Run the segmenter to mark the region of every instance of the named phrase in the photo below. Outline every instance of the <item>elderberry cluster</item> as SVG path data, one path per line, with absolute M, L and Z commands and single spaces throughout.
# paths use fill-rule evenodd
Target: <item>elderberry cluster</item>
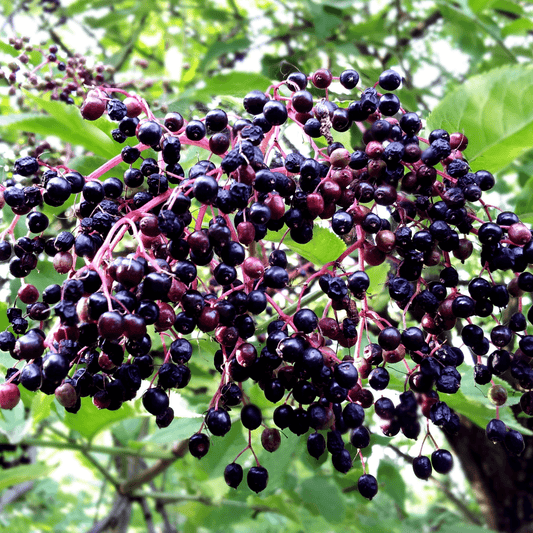
M 533 415 L 533 336 L 527 333 L 528 322 L 533 323 L 533 307 L 524 315 L 523 295 L 533 292 L 533 275 L 526 270 L 533 261 L 532 233 L 513 212 L 497 212 L 480 198 L 496 184 L 493 176 L 483 169 L 473 173 L 463 154 L 469 142 L 464 134 L 438 129 L 421 138 L 422 121 L 415 112 L 406 112 L 394 92 L 403 82 L 398 72 L 383 71 L 376 86 L 359 90 L 359 74 L 350 68 L 336 78 L 324 68 L 308 76 L 296 72 L 267 92 L 251 91 L 242 102 L 248 117 L 231 120 L 223 109 L 210 110 L 203 118 L 187 121 L 175 111 L 158 120 L 142 98 L 103 85 L 88 92 L 80 108 L 86 121 L 106 116 L 115 123 L 110 136 L 121 145 L 116 157 L 88 175 L 28 155 L 14 162 L 13 176 L 0 185 L 0 203 L 12 222 L 0 235 L 0 258 L 22 285 L 8 313 L 10 327 L 0 334 L 0 348 L 17 360 L 0 389 L 0 407 L 13 409 L 20 397 L 19 387 L 54 395 L 68 412 L 77 412 L 86 396 L 100 409 L 115 410 L 136 397 L 145 379 L 151 382 L 141 401 L 160 427 L 167 427 L 175 417 L 168 397 L 194 380 L 189 366 L 196 337 L 207 336 L 217 344 L 212 363 L 220 377 L 200 428 L 189 440 L 189 450 L 199 459 L 209 452 L 210 435 L 221 437 L 231 430 L 233 413 L 240 408 L 240 422 L 249 432 L 262 428 L 262 446 L 273 453 L 281 444 L 280 429 L 307 436 L 307 451 L 314 458 L 330 452 L 334 468 L 346 474 L 352 466 L 354 452 L 370 446 L 369 409 L 380 418 L 384 436 L 402 434 L 409 439 L 432 438 L 421 416 L 452 435 L 459 430 L 459 416 L 446 404 L 446 397 L 459 391 L 465 352 L 474 356 L 474 381 L 481 386 L 508 372 L 523 393 L 520 404 L 525 414 Z M 281 245 L 286 236 L 299 245 L 312 244 L 316 229 L 326 227 L 344 241 L 344 252 L 320 268 L 303 260 Z M 386 263 L 390 267 L 386 287 L 391 300 L 384 313 L 372 308 L 368 268 Z M 418 478 L 451 471 L 453 460 L 448 450 L 436 449 L 429 458 L 420 454 L 412 463 Z M 524 448 L 523 437 L 496 417 L 487 427 L 488 438 L 518 455 Z M 67 279 L 40 292 L 23 280 L 47 260 Z M 280 133 L 288 123 L 298 125 L 308 143 L 308 153 L 286 152 Z M 392 365 L 402 361 L 407 372 L 404 391 L 396 404 L 381 392 L 390 386 Z M 44 206 L 61 207 L 73 201 L 75 206 L 70 229 L 56 232 Z M 271 421 L 246 395 L 246 381 L 258 383 L 266 400 L 275 405 Z M 268 471 L 258 463 L 246 473 L 249 488 L 259 493 L 268 485 Z M 345 108 L 327 98 L 333 81 L 359 95 Z M 333 140 L 335 134 L 354 127 L 364 130 L 362 145 L 353 149 Z M 185 169 L 179 163 L 184 147 L 207 149 L 211 156 Z M 227 483 L 236 488 L 245 476 L 238 457 L 223 472 Z M 371 500 L 378 491 L 377 480 L 365 471 L 357 485 L 362 495 Z M 467 282 L 460 266 L 479 250 L 479 276 Z M 494 384 L 488 396 L 499 409 L 507 399 L 506 389 Z M 311 294 L 325 303 L 321 316 L 301 302 Z M 503 321 L 493 314 L 514 304 L 519 309 Z M 264 240 L 268 232 L 278 232 L 280 244 L 272 247 Z M 24 220 L 28 235 L 15 239 L 14 228 Z M 99 179 L 125 162 L 127 169 L 113 178 Z M 162 338 L 164 354 L 151 350 L 156 334 Z M 317 101 L 307 86 L 326 91 Z M 446 334 L 458 330 L 461 339 Z

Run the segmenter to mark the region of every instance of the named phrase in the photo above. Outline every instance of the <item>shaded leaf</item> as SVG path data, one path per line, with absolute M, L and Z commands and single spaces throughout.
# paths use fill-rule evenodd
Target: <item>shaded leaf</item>
M 346 512 L 346 501 L 343 497 L 339 487 L 328 478 L 316 476 L 303 481 L 301 485 L 301 496 L 308 509 L 315 514 L 321 515 L 327 522 L 343 522 Z
M 7 488 L 23 482 L 30 481 L 46 476 L 56 468 L 56 465 L 50 465 L 43 462 L 29 465 L 23 465 L 0 471 L 0 491 L 1 491 Z
M 377 476 L 381 490 L 389 495 L 402 510 L 405 506 L 406 490 L 406 485 L 401 473 L 398 469 L 398 465 L 386 460 L 381 460 L 378 467 Z
M 342 11 L 327 5 L 318 5 L 314 3 L 308 3 L 314 27 L 317 38 L 323 40 L 330 36 L 334 31 L 337 28 L 341 25 L 342 19 L 340 15 L 342 15 Z
M 453 409 L 464 416 L 483 429 L 485 429 L 489 421 L 496 418 L 496 411 L 494 406 L 490 402 L 486 396 L 489 386 L 481 387 L 475 384 L 473 377 L 473 371 L 471 367 L 459 369 L 462 377 L 460 390 L 454 394 L 441 394 L 441 400 L 444 401 Z M 500 418 L 509 428 L 517 430 L 526 435 L 533 435 L 533 431 L 530 430 L 518 423 L 510 409 L 509 405 L 517 402 L 514 396 L 508 404 L 500 408 Z M 508 389 L 510 397 L 512 392 L 509 386 L 501 382 Z
M 247 38 L 238 38 L 227 42 L 215 41 L 205 53 L 198 67 L 198 70 L 203 71 L 210 65 L 212 61 L 225 54 L 246 51 L 252 42 Z

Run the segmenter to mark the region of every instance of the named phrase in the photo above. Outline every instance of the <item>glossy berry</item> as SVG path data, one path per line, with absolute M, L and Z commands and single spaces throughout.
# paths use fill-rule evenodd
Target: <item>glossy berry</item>
M 444 449 L 440 449 L 434 451 L 431 456 L 431 462 L 434 470 L 439 473 L 446 474 L 450 472 L 453 467 L 453 458 L 450 452 Z
M 341 473 L 345 474 L 351 469 L 352 465 L 352 459 L 350 454 L 348 450 L 343 449 L 338 452 L 332 454 L 332 463 L 334 468 Z
M 246 429 L 252 430 L 256 429 L 261 425 L 262 419 L 262 414 L 260 409 L 256 405 L 252 404 L 247 404 L 242 408 L 241 413 L 241 422 Z
M 505 447 L 507 451 L 513 455 L 521 455 L 525 448 L 525 444 L 524 439 L 521 433 L 513 429 L 509 429 L 505 435 L 504 442 Z
M 4 383 L 0 385 L 0 409 L 12 410 L 20 401 L 20 391 L 16 384 L 10 383 Z
M 316 459 L 317 459 L 325 452 L 326 448 L 326 441 L 323 435 L 319 433 L 311 433 L 307 439 L 307 449 L 309 454 Z
M 328 87 L 331 83 L 333 78 L 332 73 L 328 70 L 323 68 L 314 72 L 311 78 L 312 83 L 319 89 L 324 89 Z
M 432 467 L 431 462 L 429 458 L 425 456 L 419 456 L 413 459 L 413 469 L 414 473 L 419 479 L 426 480 L 431 476 L 432 471 Z
M 192 456 L 200 459 L 205 456 L 208 452 L 210 447 L 210 442 L 209 438 L 206 434 L 202 433 L 196 433 L 190 437 L 189 442 L 189 450 Z
M 213 435 L 218 436 L 224 436 L 231 428 L 231 420 L 229 415 L 227 411 L 221 408 L 217 409 L 210 409 L 206 417 L 206 424 L 209 430 Z
M 242 481 L 244 476 L 242 467 L 236 463 L 231 463 L 226 466 L 224 473 L 224 478 L 227 485 L 235 489 L 239 486 Z
M 378 486 L 377 481 L 375 477 L 369 474 L 363 474 L 358 480 L 358 489 L 361 495 L 368 500 L 372 500 L 376 495 L 378 491 Z
M 268 483 L 268 471 L 263 467 L 259 466 L 251 467 L 247 474 L 247 483 L 249 488 L 253 491 L 257 493 L 262 492 L 266 487 Z
M 354 89 L 358 83 L 360 78 L 359 73 L 352 69 L 347 69 L 341 73 L 339 81 L 340 81 L 341 85 L 347 89 Z
M 318 325 L 318 319 L 316 315 L 312 310 L 308 309 L 301 309 L 294 314 L 293 320 L 295 327 L 300 331 L 304 333 L 310 333 L 316 329 Z
M 148 389 L 144 395 L 142 400 L 144 408 L 151 414 L 157 416 L 165 412 L 169 406 L 169 399 L 167 394 L 161 389 L 155 387 Z
M 380 74 L 378 82 L 380 87 L 388 91 L 395 90 L 400 86 L 401 82 L 401 78 L 400 74 L 395 71 L 389 68 Z

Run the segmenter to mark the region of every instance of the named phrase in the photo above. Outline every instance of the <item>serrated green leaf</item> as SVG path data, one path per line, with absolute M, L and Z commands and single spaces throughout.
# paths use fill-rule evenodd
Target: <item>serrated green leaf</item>
M 34 464 L 17 466 L 13 468 L 7 469 L 0 472 L 0 491 L 20 483 L 37 479 L 46 476 L 56 468 L 56 465 L 48 465 L 43 462 Z
M 520 65 L 499 68 L 469 79 L 456 90 L 445 97 L 429 117 L 427 123 L 428 131 L 442 127 L 450 132 L 461 131 L 469 138 L 469 144 L 464 153 L 474 169 L 486 169 L 492 172 L 497 172 L 505 168 L 514 160 L 530 150 L 533 145 L 533 100 L 529 96 L 533 91 L 533 68 Z
M 308 5 L 310 10 L 316 35 L 318 39 L 323 40 L 330 36 L 334 31 L 337 28 L 341 25 L 343 19 L 339 16 L 339 12 L 342 16 L 342 11 L 327 5 L 318 5 L 314 3 L 309 3 Z
M 94 405 L 90 398 L 82 398 L 80 410 L 75 414 L 66 412 L 64 421 L 65 425 L 71 429 L 78 432 L 90 441 L 99 433 L 118 421 L 128 418 L 136 416 L 134 409 L 128 403 L 124 403 L 121 408 L 115 411 L 110 411 L 106 409 L 99 410 Z
M 321 515 L 326 521 L 334 523 L 342 522 L 346 514 L 346 501 L 343 497 L 339 487 L 328 478 L 316 476 L 312 478 L 307 479 L 302 482 L 300 492 L 303 500 L 309 510 L 314 514 Z
M 300 244 L 293 241 L 288 235 L 283 239 L 283 244 L 307 260 L 318 265 L 322 265 L 335 260 L 346 250 L 346 246 L 344 242 L 327 228 L 316 226 L 313 229 L 313 238 L 308 244 Z M 282 230 L 277 232 L 268 231 L 264 240 L 272 242 L 280 242 L 286 231 Z

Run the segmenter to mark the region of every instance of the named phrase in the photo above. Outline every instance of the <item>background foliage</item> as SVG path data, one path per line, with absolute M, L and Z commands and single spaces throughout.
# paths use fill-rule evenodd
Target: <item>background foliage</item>
M 89 63 L 106 65 L 106 76 L 123 87 L 143 95 L 161 117 L 169 109 L 188 117 L 199 116 L 220 104 L 239 110 L 242 97 L 252 89 L 266 89 L 272 80 L 280 80 L 296 69 L 309 73 L 322 66 L 338 74 L 348 66 L 359 70 L 364 85 L 373 85 L 382 69 L 394 67 L 406 77 L 398 94 L 407 110 L 418 110 L 428 122 L 428 130 L 438 127 L 465 132 L 470 142 L 466 154 L 474 170 L 485 168 L 498 176 L 493 203 L 513 207 L 525 222 L 533 222 L 533 102 L 533 70 L 528 64 L 533 54 L 533 4 L 528 1 L 493 0 L 423 1 L 313 0 L 142 1 L 138 0 L 0 1 L 4 21 L 1 28 L 2 71 L 19 53 L 7 44 L 8 37 L 30 35 L 32 44 L 56 42 L 61 58 L 83 52 Z M 52 396 L 23 392 L 23 404 L 0 416 L 0 439 L 17 447 L 1 453 L 16 466 L 0 471 L 0 526 L 14 533 L 29 531 L 151 531 L 341 531 L 477 533 L 485 530 L 486 517 L 458 464 L 450 477 L 419 482 L 410 471 L 409 457 L 418 454 L 418 446 L 396 440 L 393 448 L 378 430 L 373 433 L 370 468 L 380 482 L 380 495 L 369 504 L 354 488 L 362 468 L 354 467 L 345 477 L 334 470 L 328 460 L 320 464 L 306 454 L 304 438 L 287 435 L 277 453 L 270 455 L 259 446 L 261 463 L 270 471 L 269 487 L 258 497 L 245 488 L 235 491 L 225 485 L 222 470 L 247 445 L 239 424 L 224 439 L 213 437 L 210 453 L 200 461 L 186 455 L 175 460 L 175 444 L 197 430 L 213 389 L 212 342 L 200 340 L 190 363 L 195 382 L 182 395 L 174 394 L 172 400 L 177 417 L 168 429 L 158 430 L 138 401 L 115 412 L 97 410 L 86 397 L 77 416 L 66 413 Z M 70 164 L 84 174 L 117 152 L 109 135 L 112 126 L 104 118 L 91 124 L 82 120 L 77 109 L 29 92 L 10 95 L 4 79 L 0 81 L 0 110 L 2 177 L 9 174 L 9 162 L 33 139 L 49 138 L 53 150 L 68 141 L 76 158 Z M 467 368 L 461 391 L 447 403 L 481 428 L 495 415 L 485 396 L 487 387 L 476 387 Z M 318 264 L 329 261 L 330 242 L 321 247 L 294 246 L 295 251 Z M 375 266 L 370 291 L 378 304 L 387 271 Z M 41 290 L 55 279 L 52 266 L 29 279 Z M 503 408 L 502 420 L 526 434 L 533 434 L 516 420 L 509 407 Z M 139 473 L 152 466 L 167 466 L 148 483 L 140 483 Z M 16 292 L 19 280 L 3 282 L 3 294 Z M 265 400 L 252 388 L 251 400 L 268 412 Z M 361 140 L 355 130 L 345 140 L 353 149 Z M 400 366 L 393 387 L 404 390 Z M 1 372 L 10 365 L 9 356 L 0 354 Z M 511 392 L 508 406 L 519 401 Z M 347 102 L 346 93 L 331 96 Z M 30 53 L 37 65 L 39 53 Z

